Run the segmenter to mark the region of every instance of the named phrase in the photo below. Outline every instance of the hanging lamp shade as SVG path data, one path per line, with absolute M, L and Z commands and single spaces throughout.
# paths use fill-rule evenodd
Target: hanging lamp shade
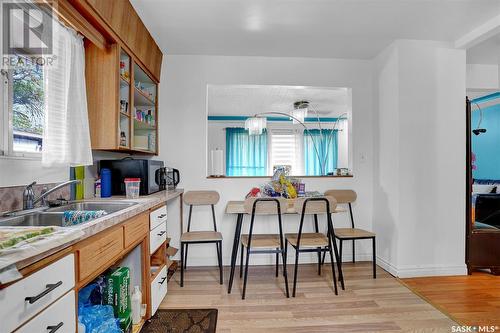
M 249 135 L 258 135 L 262 134 L 267 125 L 267 119 L 264 117 L 250 117 L 246 119 L 245 124 L 245 129 L 249 131 Z
M 294 108 L 290 113 L 293 124 L 295 124 L 304 123 L 306 116 L 307 118 L 309 102 L 307 101 L 298 101 L 294 103 Z

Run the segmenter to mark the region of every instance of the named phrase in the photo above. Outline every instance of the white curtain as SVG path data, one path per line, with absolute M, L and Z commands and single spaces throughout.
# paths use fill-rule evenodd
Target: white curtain
M 53 25 L 54 30 L 52 64 L 44 65 L 44 80 L 45 122 L 42 149 L 42 166 L 58 166 L 67 165 L 71 166 L 84 165 L 89 165 L 93 164 L 90 138 L 85 79 L 85 53 L 83 41 L 83 37 L 77 34 L 74 30 L 61 26 L 57 21 Z

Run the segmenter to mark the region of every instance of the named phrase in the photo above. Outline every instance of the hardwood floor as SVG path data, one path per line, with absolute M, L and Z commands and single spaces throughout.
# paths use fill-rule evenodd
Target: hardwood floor
M 456 321 L 464 325 L 487 325 L 500 326 L 500 277 L 486 273 L 476 272 L 469 276 L 459 276 L 437 277 L 402 279 L 402 282 L 406 284 L 413 290 L 422 296 L 437 307 L 447 313 Z
M 201 268 L 188 268 L 185 272 L 184 288 L 179 287 L 179 273 L 175 274 L 168 284 L 168 294 L 159 308 L 218 308 L 217 332 L 287 332 L 385 332 L 450 332 L 453 321 L 411 291 L 382 269 L 378 268 L 376 280 L 372 279 L 371 262 L 362 262 L 354 264 L 348 263 L 344 264 L 346 291 L 339 290 L 338 297 L 333 293 L 330 269 L 325 265 L 321 276 L 317 275 L 316 265 L 300 265 L 296 298 L 286 298 L 284 292 L 284 282 L 282 276 L 275 278 L 273 266 L 253 266 L 249 268 L 249 274 L 246 300 L 241 300 L 242 280 L 235 273 L 235 282 L 232 294 L 227 295 L 227 282 L 230 270 L 225 270 L 225 285 L 218 285 L 218 271 L 217 267 Z M 289 281 L 293 282 L 293 265 L 289 265 Z

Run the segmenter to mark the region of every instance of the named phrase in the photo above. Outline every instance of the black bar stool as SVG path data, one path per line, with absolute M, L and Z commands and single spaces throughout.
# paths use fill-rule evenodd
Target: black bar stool
M 317 252 L 318 256 L 318 274 L 321 274 L 321 253 L 329 253 L 331 260 L 331 264 L 333 279 L 334 292 L 338 296 L 337 281 L 334 264 L 334 257 L 332 249 L 332 244 L 335 252 L 335 256 L 337 263 L 337 267 L 339 271 L 339 276 L 342 280 L 342 273 L 339 261 L 338 251 L 334 239 L 334 232 L 330 213 L 334 212 L 336 207 L 336 200 L 332 197 L 315 197 L 311 198 L 300 198 L 295 201 L 295 208 L 296 212 L 301 213 L 299 228 L 298 233 L 285 235 L 285 253 L 288 253 L 288 242 L 296 251 L 295 257 L 294 278 L 292 296 L 295 297 L 296 293 L 296 288 L 298 273 L 298 268 L 299 254 L 303 252 Z M 302 233 L 305 215 L 313 215 L 315 224 L 315 233 Z M 325 214 L 327 222 L 327 234 L 320 233 L 318 229 L 318 214 Z
M 188 232 L 182 233 L 180 241 L 181 245 L 181 277 L 180 286 L 183 287 L 184 281 L 184 270 L 187 266 L 187 262 L 188 248 L 189 244 L 215 243 L 216 245 L 219 268 L 219 272 L 220 284 L 223 284 L 222 248 L 222 235 L 217 229 L 214 204 L 217 204 L 220 198 L 219 193 L 215 191 L 187 191 L 183 197 L 184 201 L 189 207 L 189 213 L 187 231 Z M 191 227 L 191 221 L 193 206 L 207 206 L 211 206 L 214 231 L 190 231 Z
M 357 199 L 357 195 L 355 191 L 351 190 L 329 190 L 325 192 L 325 196 L 331 196 L 335 198 L 338 204 L 347 204 L 349 209 L 349 213 L 351 224 L 351 228 L 334 228 L 335 238 L 339 240 L 340 250 L 339 256 L 342 260 L 343 241 L 352 240 L 352 262 L 355 263 L 355 241 L 360 240 L 367 239 L 372 241 L 372 270 L 373 278 L 376 279 L 376 234 L 366 230 L 355 228 L 352 205 Z M 324 255 L 323 260 L 324 262 Z
M 243 256 L 246 251 L 246 261 L 244 271 L 244 279 L 242 299 L 245 299 L 248 274 L 248 269 L 250 254 L 276 254 L 277 261 L 281 253 L 283 264 L 283 274 L 285 282 L 286 296 L 289 297 L 289 292 L 286 265 L 286 256 L 284 246 L 282 226 L 281 208 L 286 206 L 286 201 L 282 198 L 247 198 L 244 205 L 246 214 L 251 214 L 251 220 L 249 229 L 249 233 L 241 236 L 241 263 L 243 263 Z M 253 234 L 254 221 L 256 215 L 278 215 L 279 234 Z M 278 273 L 278 264 L 277 271 Z

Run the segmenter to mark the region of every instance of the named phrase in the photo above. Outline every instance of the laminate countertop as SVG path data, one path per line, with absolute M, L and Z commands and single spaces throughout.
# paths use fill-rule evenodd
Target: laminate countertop
M 116 196 L 108 198 L 94 198 L 81 201 L 90 201 L 94 202 L 99 201 L 113 201 L 134 202 L 135 204 L 113 213 L 108 214 L 94 220 L 74 226 L 57 228 L 67 236 L 57 240 L 55 239 L 52 243 L 49 235 L 43 242 L 35 242 L 25 250 L 14 251 L 10 251 L 0 254 L 0 284 L 5 283 L 7 279 L 4 274 L 8 270 L 12 271 L 19 270 L 85 239 L 95 235 L 105 230 L 121 223 L 131 218 L 152 208 L 168 202 L 178 197 L 184 192 L 182 188 L 169 191 L 162 191 L 146 196 L 142 196 L 136 199 L 127 199 L 123 196 Z M 0 232 L 2 228 L 0 225 Z

